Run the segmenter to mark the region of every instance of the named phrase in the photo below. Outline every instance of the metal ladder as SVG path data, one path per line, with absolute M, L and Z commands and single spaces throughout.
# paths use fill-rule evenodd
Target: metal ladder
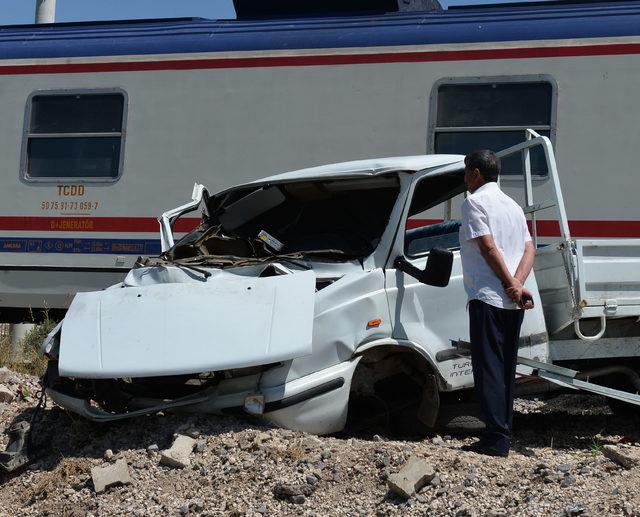
M 576 378 L 581 372 L 548 363 L 518 356 L 517 360 L 517 364 L 531 368 L 532 372 L 527 374 L 519 372 L 523 376 L 542 379 L 564 388 L 592 393 L 621 401 L 627 403 L 640 406 L 640 394 L 633 393 L 604 386 Z M 459 340 L 453 343 L 456 347 L 457 355 L 461 357 L 469 357 L 471 344 L 468 342 Z

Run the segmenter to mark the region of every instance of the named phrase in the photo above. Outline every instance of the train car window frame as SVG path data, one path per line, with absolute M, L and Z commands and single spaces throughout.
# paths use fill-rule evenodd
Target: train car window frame
M 449 77 L 438 80 L 433 85 L 430 97 L 428 122 L 427 149 L 428 154 L 436 153 L 436 136 L 441 133 L 470 132 L 491 132 L 522 131 L 522 141 L 525 137 L 525 129 L 530 128 L 548 135 L 554 147 L 556 146 L 557 110 L 558 86 L 553 76 L 543 74 L 535 75 L 509 76 L 465 77 Z M 521 125 L 505 126 L 494 125 L 486 126 L 438 126 L 438 95 L 441 87 L 448 85 L 506 84 L 517 84 L 519 83 L 543 83 L 551 87 L 551 103 L 549 117 L 549 124 L 541 125 L 531 125 L 525 126 Z M 501 181 L 522 181 L 524 174 L 501 174 Z M 537 181 L 543 181 L 548 179 L 548 174 L 537 174 L 533 173 L 531 178 Z
M 126 91 L 120 88 L 109 88 L 105 89 L 73 89 L 51 90 L 37 90 L 31 93 L 27 98 L 24 118 L 20 164 L 20 177 L 21 181 L 31 184 L 67 183 L 72 184 L 112 184 L 119 181 L 123 173 L 125 144 L 126 140 L 128 105 L 129 100 Z M 108 175 L 98 176 L 30 176 L 29 171 L 29 145 L 33 140 L 47 138 L 75 139 L 100 138 L 119 138 L 119 155 L 117 159 L 117 172 L 115 176 Z M 68 96 L 99 96 L 101 95 L 107 96 L 118 95 L 122 97 L 122 114 L 120 131 L 75 132 L 63 131 L 46 133 L 42 132 L 33 132 L 31 128 L 34 99 L 41 97 Z

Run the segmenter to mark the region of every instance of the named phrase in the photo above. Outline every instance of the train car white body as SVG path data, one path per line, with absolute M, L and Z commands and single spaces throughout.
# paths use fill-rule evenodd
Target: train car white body
M 84 24 L 0 29 L 0 163 L 2 182 L 0 212 L 0 305 L 7 316 L 29 307 L 67 308 L 75 292 L 94 290 L 121 281 L 137 256 L 159 253 L 157 214 L 184 201 L 185 184 L 205 183 L 212 191 L 287 170 L 366 157 L 428 154 L 442 151 L 435 148 L 437 93 L 442 84 L 543 82 L 551 88 L 549 135 L 554 144 L 573 236 L 594 238 L 639 237 L 637 151 L 640 145 L 637 123 L 640 112 L 640 1 L 550 7 L 476 9 L 370 17 L 272 21 L 225 21 L 187 20 L 108 24 Z M 79 177 L 32 181 L 28 173 L 29 114 L 35 95 L 85 95 L 93 92 L 122 94 L 124 101 L 120 160 L 116 177 L 102 183 Z M 515 197 L 522 189 L 522 175 L 505 178 L 502 187 Z M 557 236 L 555 225 L 541 223 L 542 231 Z M 197 223 L 193 218 L 175 229 L 184 232 Z M 549 178 L 542 176 L 533 180 L 542 191 Z

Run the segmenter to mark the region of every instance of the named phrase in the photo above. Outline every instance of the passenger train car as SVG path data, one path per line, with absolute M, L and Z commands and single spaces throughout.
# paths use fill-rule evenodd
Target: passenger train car
M 65 309 L 77 291 L 95 290 L 120 281 L 139 255 L 156 255 L 160 250 L 157 217 L 165 210 L 185 202 L 195 181 L 215 190 L 289 170 L 361 158 L 440 153 L 464 153 L 483 147 L 500 149 L 523 140 L 526 127 L 550 138 L 555 146 L 572 234 L 577 237 L 640 237 L 638 154 L 640 147 L 640 0 L 591 2 L 559 1 L 443 10 L 347 13 L 267 17 L 239 9 L 237 20 L 177 19 L 0 27 L 0 305 L 3 321 L 23 319 L 27 308 Z M 505 160 L 502 187 L 509 193 L 522 190 L 522 159 Z M 534 184 L 543 193 L 549 186 L 544 160 L 533 154 Z M 558 235 L 557 225 L 541 216 L 537 228 L 542 237 Z M 194 217 L 177 220 L 175 231 L 186 232 L 199 222 Z M 414 226 L 444 217 L 434 212 L 415 217 Z

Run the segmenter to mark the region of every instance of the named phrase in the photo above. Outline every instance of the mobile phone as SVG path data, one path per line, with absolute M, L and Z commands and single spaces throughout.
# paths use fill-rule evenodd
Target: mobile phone
M 529 295 L 523 294 L 521 297 L 520 301 L 520 305 L 522 306 L 526 305 L 530 301 L 533 307 L 534 305 L 533 297 Z

